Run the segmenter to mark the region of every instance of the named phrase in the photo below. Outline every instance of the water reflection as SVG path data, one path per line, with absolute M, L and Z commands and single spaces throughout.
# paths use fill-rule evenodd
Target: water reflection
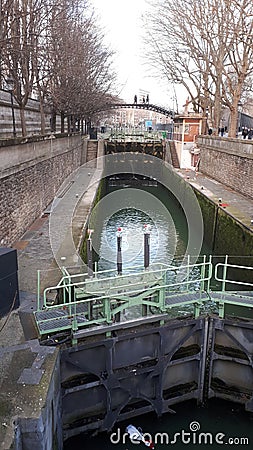
M 114 268 L 116 263 L 116 232 L 119 227 L 123 228 L 122 239 L 122 247 L 123 269 L 130 266 L 143 265 L 144 240 L 143 235 L 145 223 L 151 225 L 150 242 L 150 263 L 162 262 L 169 265 L 174 257 L 183 254 L 186 248 L 187 232 L 185 232 L 185 221 L 184 214 L 171 198 L 168 192 L 160 187 L 149 190 L 131 189 L 117 190 L 117 202 L 123 207 L 111 208 L 103 208 L 107 213 L 103 212 L 100 239 L 99 243 L 97 244 L 99 257 L 98 266 L 98 270 L 106 270 Z M 110 205 L 114 199 L 114 196 L 111 200 Z M 96 215 L 101 217 L 101 213 Z

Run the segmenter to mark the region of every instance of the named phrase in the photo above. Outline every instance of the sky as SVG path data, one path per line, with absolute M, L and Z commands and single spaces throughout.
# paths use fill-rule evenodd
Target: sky
M 114 58 L 116 72 L 118 73 L 119 85 L 118 95 L 127 102 L 133 103 L 134 99 L 134 94 L 139 95 L 140 90 L 146 91 L 149 95 L 150 103 L 152 103 L 172 108 L 174 95 L 172 87 L 167 83 L 156 77 L 152 77 L 147 65 L 144 62 L 144 43 L 142 38 L 143 28 L 141 17 L 144 13 L 148 11 L 148 6 L 145 0 L 91 0 L 92 3 L 100 20 L 100 24 L 103 28 L 106 36 L 106 42 L 116 53 Z M 186 102 L 187 94 L 181 95 L 177 93 L 179 106 Z

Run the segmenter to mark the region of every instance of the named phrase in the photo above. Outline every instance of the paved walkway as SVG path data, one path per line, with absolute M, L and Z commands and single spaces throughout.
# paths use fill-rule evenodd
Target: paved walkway
M 215 180 L 212 179 L 198 172 L 191 170 L 178 169 L 177 172 L 189 183 L 195 188 L 197 189 L 204 195 L 216 203 L 253 232 L 253 224 L 251 224 L 251 220 L 253 220 L 253 200 L 237 192 Z M 220 198 L 222 202 L 218 202 Z

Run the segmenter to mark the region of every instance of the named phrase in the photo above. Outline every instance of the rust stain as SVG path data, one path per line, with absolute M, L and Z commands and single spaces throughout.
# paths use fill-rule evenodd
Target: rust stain
M 25 249 L 29 242 L 30 241 L 19 241 L 15 242 L 12 246 L 14 248 L 18 250 L 22 250 Z
M 48 217 L 44 217 L 36 219 L 33 223 L 28 229 L 28 231 L 38 231 L 44 224 L 48 219 Z

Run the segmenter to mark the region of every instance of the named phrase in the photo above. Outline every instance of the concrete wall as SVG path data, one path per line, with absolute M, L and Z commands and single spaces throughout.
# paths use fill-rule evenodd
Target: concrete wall
M 197 140 L 197 144 L 200 149 L 200 165 L 199 170 L 203 173 L 241 193 L 253 199 L 253 185 L 252 181 L 253 177 L 253 141 L 247 140 L 224 138 L 208 136 L 199 136 Z
M 248 257 L 252 255 L 253 241 L 253 237 L 251 229 L 250 229 L 222 208 L 215 202 L 203 194 L 203 192 L 195 188 L 194 188 L 202 213 L 204 228 L 204 240 L 213 255 L 230 255 L 230 260 L 233 256 L 237 257 L 233 261 L 234 264 L 245 265 L 245 256 Z M 247 259 L 247 264 L 252 265 L 253 263 L 253 257 Z M 243 279 L 247 275 L 245 272 Z M 231 243 L 236 243 L 236 245 L 232 245 Z
M 54 137 L 36 142 L 27 142 L 17 145 L 5 147 L 0 147 L 1 170 L 0 175 L 0 242 L 2 246 L 12 245 L 27 229 L 32 222 L 41 215 L 48 205 L 53 199 L 57 191 L 66 177 L 69 175 L 84 162 L 86 152 L 80 135 L 70 136 L 72 137 L 56 138 Z

